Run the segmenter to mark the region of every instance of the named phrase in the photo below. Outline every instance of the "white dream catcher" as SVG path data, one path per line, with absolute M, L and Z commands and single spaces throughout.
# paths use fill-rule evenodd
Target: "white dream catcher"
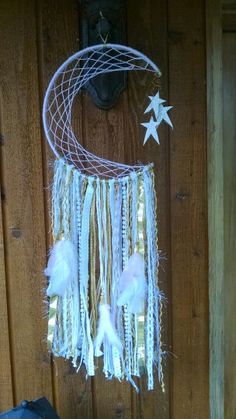
M 126 165 L 103 159 L 84 149 L 74 134 L 72 126 L 72 112 L 74 99 L 88 80 L 100 74 L 118 71 L 145 70 L 160 76 L 159 68 L 148 58 L 139 52 L 123 45 L 103 44 L 84 49 L 69 58 L 56 72 L 50 82 L 46 92 L 43 107 L 43 123 L 47 139 L 57 158 L 54 165 L 54 178 L 52 190 L 52 228 L 54 244 L 52 248 L 45 273 L 49 278 L 47 294 L 50 299 L 49 310 L 48 345 L 53 354 L 72 360 L 74 366 L 78 369 L 84 364 L 88 376 L 94 376 L 97 365 L 97 357 L 103 357 L 103 372 L 107 378 L 127 379 L 136 387 L 133 376 L 139 376 L 144 370 L 147 375 L 147 386 L 149 390 L 154 388 L 154 370 L 164 390 L 163 365 L 162 322 L 163 295 L 158 286 L 158 268 L 159 262 L 157 242 L 156 206 L 153 165 Z M 150 120 L 141 124 L 147 128 L 144 143 L 152 136 L 159 144 L 157 129 L 162 120 L 172 126 L 167 112 L 172 107 L 165 107 L 158 91 L 155 96 L 149 96 L 150 102 L 145 113 L 152 112 Z

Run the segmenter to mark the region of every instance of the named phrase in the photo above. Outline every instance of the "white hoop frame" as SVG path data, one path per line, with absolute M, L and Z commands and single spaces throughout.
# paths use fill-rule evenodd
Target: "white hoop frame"
M 139 51 L 129 47 L 117 44 L 99 44 L 79 51 L 67 59 L 58 69 L 53 76 L 46 91 L 43 104 L 43 124 L 45 133 L 49 144 L 55 155 L 59 158 L 63 157 L 74 164 L 85 174 L 101 176 L 110 178 L 124 176 L 135 170 L 140 169 L 141 165 L 127 165 L 101 158 L 88 151 L 80 144 L 73 131 L 72 126 L 71 114 L 74 98 L 79 92 L 84 84 L 90 79 L 102 73 L 108 73 L 116 71 L 121 71 L 144 70 L 156 73 L 159 78 L 162 74 L 156 64 L 150 59 Z M 93 56 L 97 54 L 107 55 L 108 60 L 105 62 L 96 59 L 94 63 L 86 68 L 86 64 L 94 60 Z M 67 70 L 74 61 L 75 65 L 69 70 Z M 110 52 L 117 53 L 117 56 L 109 55 Z M 82 60 L 83 67 L 77 67 Z M 81 76 L 81 73 L 86 70 L 85 74 Z

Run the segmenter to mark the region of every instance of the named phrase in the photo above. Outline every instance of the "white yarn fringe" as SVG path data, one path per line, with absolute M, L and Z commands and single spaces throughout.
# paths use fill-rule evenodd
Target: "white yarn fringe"
M 132 377 L 141 375 L 143 362 L 147 373 L 147 386 L 149 390 L 154 388 L 154 369 L 157 368 L 157 378 L 163 383 L 161 331 L 161 294 L 158 287 L 158 260 L 155 192 L 153 182 L 153 175 L 150 165 L 124 178 L 105 180 L 83 175 L 73 166 L 60 159 L 56 161 L 52 194 L 52 210 L 53 232 L 55 243 L 45 272 L 50 278 L 48 296 L 59 295 L 56 310 L 55 330 L 53 334 L 52 351 L 55 355 L 70 358 L 78 369 L 84 363 L 88 375 L 94 375 L 96 356 L 103 356 L 103 371 L 107 378 L 127 379 L 136 387 Z M 98 322 L 96 333 L 92 327 L 92 316 L 90 296 L 90 246 L 92 221 L 96 225 L 99 265 L 96 296 L 97 306 L 93 310 L 97 315 Z M 142 230 L 140 234 L 140 222 Z

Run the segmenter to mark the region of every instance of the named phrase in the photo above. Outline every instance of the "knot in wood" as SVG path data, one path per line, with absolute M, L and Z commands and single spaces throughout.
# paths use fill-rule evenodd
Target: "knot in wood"
M 18 227 L 13 227 L 12 229 L 11 227 L 11 232 L 13 237 L 16 238 L 20 238 L 22 234 L 22 232 L 20 228 Z

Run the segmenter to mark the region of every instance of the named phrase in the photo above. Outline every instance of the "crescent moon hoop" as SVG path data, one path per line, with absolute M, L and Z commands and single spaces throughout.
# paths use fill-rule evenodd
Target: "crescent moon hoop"
M 109 73 L 117 71 L 125 71 L 142 70 L 154 73 L 160 78 L 161 72 L 155 63 L 142 53 L 132 48 L 123 45 L 115 44 L 99 44 L 79 51 L 67 59 L 58 69 L 53 76 L 46 91 L 43 104 L 43 124 L 45 133 L 50 146 L 54 153 L 59 158 L 64 158 L 67 162 L 72 163 L 85 175 L 110 178 L 116 178 L 127 175 L 144 167 L 141 165 L 127 165 L 101 158 L 86 150 L 75 136 L 72 126 L 72 109 L 75 96 L 79 93 L 82 87 L 92 78 L 103 73 Z

